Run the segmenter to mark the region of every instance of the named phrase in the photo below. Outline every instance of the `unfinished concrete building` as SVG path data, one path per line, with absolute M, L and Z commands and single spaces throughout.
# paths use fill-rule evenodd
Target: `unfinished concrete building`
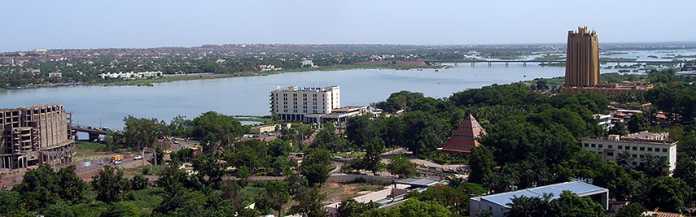
M 69 126 L 70 118 L 70 114 L 64 111 L 63 105 L 35 105 L 28 108 L 0 109 L 0 168 L 5 169 L 13 169 L 24 168 L 40 164 L 60 165 L 72 162 L 72 149 L 74 139 Z

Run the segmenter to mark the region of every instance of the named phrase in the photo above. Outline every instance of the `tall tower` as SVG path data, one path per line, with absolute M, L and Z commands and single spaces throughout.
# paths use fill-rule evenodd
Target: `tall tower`
M 574 87 L 588 87 L 599 85 L 600 75 L 599 71 L 600 69 L 599 54 L 598 37 L 596 32 L 588 30 L 586 26 L 578 27 L 578 32 L 568 31 L 567 52 L 565 80 L 565 86 Z

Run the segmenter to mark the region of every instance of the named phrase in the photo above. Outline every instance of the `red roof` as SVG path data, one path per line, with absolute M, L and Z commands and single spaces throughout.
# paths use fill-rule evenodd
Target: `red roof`
M 463 153 L 467 154 L 471 152 L 474 147 L 478 147 L 480 144 L 477 139 L 486 134 L 485 130 L 470 113 L 465 119 L 459 122 L 457 127 L 447 142 L 443 145 L 442 150 L 449 152 Z

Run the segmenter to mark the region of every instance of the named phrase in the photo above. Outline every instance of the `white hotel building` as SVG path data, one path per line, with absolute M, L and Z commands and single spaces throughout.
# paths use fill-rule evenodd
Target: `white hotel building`
M 599 154 L 603 159 L 617 161 L 620 154 L 628 154 L 631 164 L 637 166 L 649 156 L 664 157 L 667 161 L 670 173 L 676 168 L 677 154 L 677 142 L 671 140 L 668 133 L 652 133 L 645 131 L 637 133 L 629 134 L 625 136 L 611 135 L 605 138 L 588 138 L 582 139 L 582 147 Z
M 294 121 L 313 122 L 307 118 L 319 115 L 330 114 L 336 109 L 340 108 L 340 90 L 338 86 L 334 86 L 321 88 L 300 88 L 293 86 L 285 88 L 277 88 L 271 92 L 271 111 L 274 116 L 283 121 Z

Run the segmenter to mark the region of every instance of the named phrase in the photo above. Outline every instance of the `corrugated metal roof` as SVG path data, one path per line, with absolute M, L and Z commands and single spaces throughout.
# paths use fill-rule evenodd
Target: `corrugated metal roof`
M 439 181 L 427 178 L 406 178 L 408 179 L 404 179 L 396 180 L 395 183 L 400 184 L 405 184 L 410 185 L 416 187 L 428 187 L 437 184 Z
M 608 189 L 593 185 L 580 181 L 574 181 L 572 182 L 567 182 L 531 188 L 497 194 L 489 195 L 480 197 L 481 200 L 486 200 L 504 207 L 508 207 L 512 203 L 512 199 L 516 197 L 541 197 L 546 194 L 550 194 L 552 199 L 556 199 L 560 197 L 561 193 L 565 191 L 569 191 L 578 195 L 579 196 L 585 196 L 608 192 Z

